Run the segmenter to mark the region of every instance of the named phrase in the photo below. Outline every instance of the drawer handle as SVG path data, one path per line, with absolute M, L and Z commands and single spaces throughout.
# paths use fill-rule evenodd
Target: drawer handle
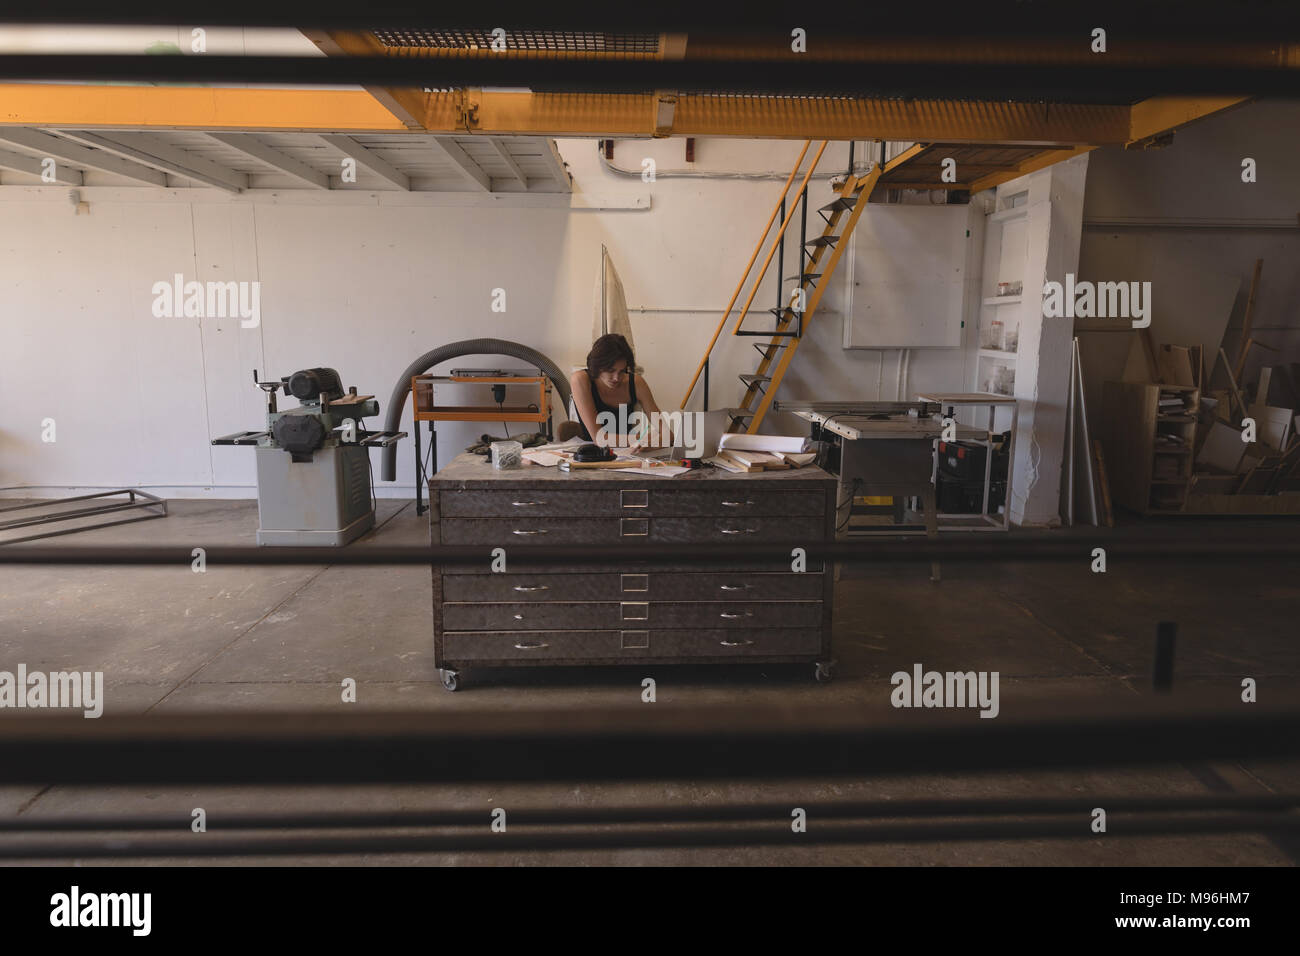
M 544 501 L 512 501 L 512 506 L 516 507 L 539 506 L 547 503 Z
M 545 591 L 549 590 L 549 586 L 543 586 L 514 586 L 513 590 L 517 592 L 521 592 L 525 593 Z
M 536 535 L 549 533 L 544 529 L 539 530 L 513 530 L 511 534 L 524 536 L 525 535 Z
M 721 529 L 721 533 L 725 535 L 750 534 L 757 533 L 757 529 L 751 528 L 747 528 L 743 529 Z
M 720 645 L 727 647 L 736 647 L 751 646 L 754 642 L 751 640 L 746 639 L 746 640 L 736 641 L 724 640 L 720 641 Z
M 726 585 L 720 585 L 719 588 L 724 591 L 746 591 L 751 589 L 751 585 L 746 584 L 738 586 Z
M 752 617 L 752 613 L 747 611 L 742 613 L 736 613 L 724 612 L 720 613 L 720 617 L 725 619 L 734 620 L 744 618 Z
M 727 507 L 738 507 L 753 506 L 755 501 L 748 499 L 744 501 L 731 501 L 725 500 L 721 501 L 721 505 Z
M 520 642 L 514 644 L 514 648 L 522 650 L 541 649 L 547 648 L 549 645 L 543 642 Z
M 525 616 L 521 613 L 517 613 L 512 616 L 516 620 L 523 620 Z

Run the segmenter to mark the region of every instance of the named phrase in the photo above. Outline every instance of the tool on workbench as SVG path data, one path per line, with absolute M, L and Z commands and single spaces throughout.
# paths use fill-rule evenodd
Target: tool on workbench
M 373 395 L 358 395 L 355 386 L 345 391 L 338 372 L 330 368 L 309 368 L 277 380 L 259 380 L 254 369 L 254 383 L 266 394 L 266 430 L 239 432 L 211 440 L 213 445 L 255 446 L 256 450 L 259 514 L 258 545 L 339 546 L 354 540 L 374 525 L 375 514 L 369 456 L 371 447 L 386 447 L 406 436 L 406 432 L 364 430 L 362 420 L 380 413 Z M 299 399 L 300 406 L 281 412 L 277 406 L 277 392 Z

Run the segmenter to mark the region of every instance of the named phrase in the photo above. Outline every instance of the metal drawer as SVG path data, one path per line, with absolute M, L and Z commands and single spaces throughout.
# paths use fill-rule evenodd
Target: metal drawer
M 818 491 L 788 491 L 734 487 L 684 488 L 675 485 L 665 488 L 632 487 L 623 489 L 588 490 L 567 488 L 533 488 L 513 490 L 478 489 L 444 490 L 440 493 L 440 510 L 444 517 L 572 516 L 576 517 L 621 516 L 772 515 L 822 516 L 826 507 L 826 495 Z
M 593 664 L 612 663 L 626 660 L 767 658 L 795 657 L 812 659 L 823 652 L 821 631 L 811 628 L 786 628 L 747 632 L 702 629 L 693 631 L 605 630 L 566 630 L 523 632 L 450 632 L 444 635 L 441 665 L 455 665 L 505 663 Z
M 527 603 L 558 601 L 625 601 L 816 600 L 822 599 L 825 585 L 823 573 L 811 569 L 804 573 L 783 573 L 746 571 L 693 573 L 648 571 L 644 573 L 582 573 L 529 571 L 514 573 L 443 574 L 442 597 L 445 602 L 504 602 Z
M 822 519 L 810 520 L 806 517 L 738 516 L 732 517 L 678 517 L 656 518 L 651 521 L 650 540 L 656 543 L 724 543 L 738 544 L 775 541 L 792 542 L 821 542 L 826 534 Z
M 805 491 L 755 490 L 751 488 L 732 487 L 724 489 L 651 489 L 650 504 L 653 514 L 660 516 L 724 516 L 737 515 L 806 516 L 823 516 L 826 506 L 826 495 L 821 491 Z
M 617 489 L 601 490 L 578 490 L 566 488 L 538 488 L 511 490 L 485 490 L 481 489 L 443 490 L 440 494 L 440 509 L 443 517 L 458 517 L 573 516 L 617 515 L 621 510 L 619 503 L 620 493 Z
M 530 517 L 521 515 L 517 518 L 443 518 L 439 524 L 442 543 L 448 545 L 484 544 L 489 546 L 587 544 L 617 544 L 624 539 L 622 520 L 618 518 Z M 643 532 L 644 518 L 629 529 L 640 533 L 633 539 L 639 541 L 646 540 Z
M 443 628 L 448 631 L 539 630 L 571 628 L 586 629 L 621 628 L 679 628 L 756 629 L 796 626 L 816 627 L 821 624 L 823 607 L 821 601 L 652 602 L 626 601 L 622 602 L 478 603 L 447 603 L 443 605 Z
M 442 544 L 451 545 L 479 544 L 488 546 L 584 544 L 648 543 L 740 543 L 784 541 L 815 543 L 823 540 L 825 529 L 821 522 L 799 517 L 724 517 L 516 518 L 444 518 L 440 523 Z

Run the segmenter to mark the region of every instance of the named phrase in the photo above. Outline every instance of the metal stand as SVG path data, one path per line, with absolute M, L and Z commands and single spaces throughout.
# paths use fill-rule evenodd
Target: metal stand
M 0 534 L 13 529 L 104 515 L 132 509 L 145 509 L 148 513 L 132 517 L 90 525 L 43 532 L 16 538 L 0 539 L 0 544 L 10 544 L 108 527 L 167 516 L 167 504 L 164 499 L 136 489 L 122 489 L 93 494 L 50 500 L 40 500 L 32 503 L 0 509 L 0 514 L 36 508 L 48 507 L 117 495 L 128 495 L 127 502 L 103 503 L 89 507 L 7 520 L 0 522 Z

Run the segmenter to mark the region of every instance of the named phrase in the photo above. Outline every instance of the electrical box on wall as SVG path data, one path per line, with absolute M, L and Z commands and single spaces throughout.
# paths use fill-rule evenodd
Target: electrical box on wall
M 960 348 L 967 281 L 969 212 L 967 205 L 896 205 L 874 204 L 864 210 L 851 240 L 848 297 L 845 310 L 843 348 Z

